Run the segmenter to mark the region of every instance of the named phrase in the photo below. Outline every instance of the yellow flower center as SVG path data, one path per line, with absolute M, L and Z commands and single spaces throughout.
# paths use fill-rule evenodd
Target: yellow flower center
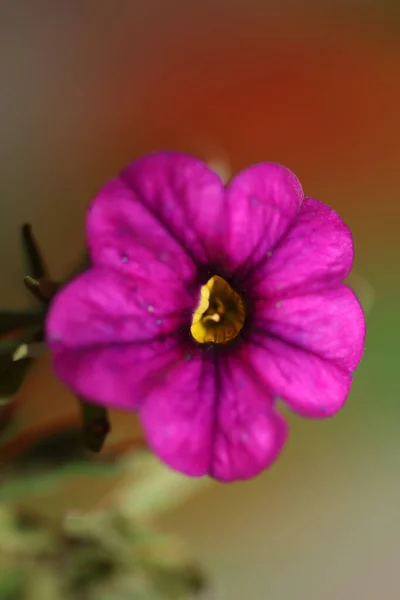
M 206 284 L 201 287 L 199 304 L 193 315 L 191 329 L 191 333 L 194 339 L 200 343 L 226 343 L 236 338 L 239 334 L 244 324 L 245 318 L 245 311 L 243 302 L 241 298 L 221 276 L 213 276 Z

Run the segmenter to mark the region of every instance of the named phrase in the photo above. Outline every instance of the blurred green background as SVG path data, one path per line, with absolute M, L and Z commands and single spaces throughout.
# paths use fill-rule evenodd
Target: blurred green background
M 148 151 L 164 148 L 188 151 L 203 157 L 227 176 L 256 161 L 269 160 L 283 163 L 299 176 L 306 194 L 319 198 L 336 209 L 353 230 L 356 248 L 354 272 L 350 279 L 367 312 L 368 329 L 365 356 L 357 372 L 348 405 L 333 420 L 312 423 L 290 416 L 291 436 L 278 464 L 254 481 L 226 486 L 210 483 L 180 506 L 163 514 L 159 525 L 185 539 L 191 555 L 203 564 L 215 583 L 216 598 L 223 600 L 393 600 L 399 599 L 397 564 L 400 551 L 400 377 L 399 323 L 400 127 L 400 9 L 394 1 L 241 1 L 131 0 L 37 1 L 7 0 L 0 4 L 0 209 L 1 305 L 20 308 L 30 304 L 20 282 L 23 274 L 18 232 L 21 222 L 31 221 L 55 277 L 64 277 L 78 260 L 84 244 L 84 217 L 87 204 L 99 187 L 129 161 Z M 36 394 L 50 394 L 45 375 Z

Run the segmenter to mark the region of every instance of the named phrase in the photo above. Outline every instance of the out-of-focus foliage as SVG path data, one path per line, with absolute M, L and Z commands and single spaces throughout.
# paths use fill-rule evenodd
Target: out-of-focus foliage
M 200 492 L 211 483 L 208 478 L 190 478 L 167 468 L 151 453 L 142 451 L 127 456 L 119 464 L 123 477 L 121 485 L 116 494 L 118 504 L 124 514 L 133 518 L 148 521 L 168 511 L 176 508 L 192 495 Z
M 137 526 L 118 511 L 97 512 L 81 515 L 73 514 L 59 520 L 52 520 L 15 510 L 6 505 L 0 505 L 0 600 L 130 600 L 187 600 L 196 598 L 205 586 L 202 575 L 175 552 L 174 545 L 169 545 L 167 540 Z
M 159 513 L 184 500 L 187 495 L 198 490 L 201 483 L 173 473 L 147 452 L 141 452 L 102 462 L 97 455 L 90 457 L 78 431 L 67 431 L 62 434 L 55 434 L 38 439 L 16 457 L 1 464 L 0 475 L 0 600 L 192 600 L 200 598 L 205 586 L 203 576 L 187 559 L 182 547 L 175 539 L 159 535 L 150 523 Z M 50 516 L 38 506 L 38 498 L 45 498 L 68 481 L 73 483 L 75 476 L 83 474 L 86 482 L 81 491 L 82 497 L 87 495 L 93 479 L 114 476 L 106 493 L 109 497 L 103 509 L 104 498 L 98 497 L 90 510 L 70 512 L 70 499 L 61 497 L 59 506 Z
M 112 474 L 117 475 L 121 468 L 120 461 L 115 458 L 96 459 L 88 452 L 80 430 L 72 428 L 59 433 L 51 433 L 45 436 L 34 438 L 30 444 L 10 460 L 3 460 L 0 469 L 0 501 L 17 501 L 23 497 L 36 497 L 79 475 L 87 476 L 88 480 L 92 477 L 99 477 Z M 5 425 L 5 434 L 9 431 L 12 438 L 12 417 Z M 0 437 L 0 458 L 1 456 L 1 435 Z

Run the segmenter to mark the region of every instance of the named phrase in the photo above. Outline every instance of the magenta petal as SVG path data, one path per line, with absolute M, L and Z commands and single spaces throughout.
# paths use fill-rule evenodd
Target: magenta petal
M 87 236 L 93 262 L 100 265 L 107 265 L 131 275 L 143 274 L 164 279 L 173 273 L 184 281 L 192 281 L 199 266 L 212 264 L 233 271 L 257 263 L 279 240 L 286 231 L 298 212 L 303 196 L 299 181 L 287 168 L 269 162 L 254 166 L 237 175 L 225 190 L 219 177 L 200 160 L 187 155 L 171 152 L 159 152 L 136 160 L 123 170 L 119 178 L 108 183 L 99 193 L 91 205 L 87 221 Z
M 207 361 L 198 350 L 188 362 L 179 364 L 170 372 L 168 389 L 155 389 L 140 409 L 142 422 L 150 445 L 160 458 L 173 468 L 191 476 L 201 476 L 207 474 L 222 481 L 230 481 L 252 477 L 264 470 L 276 459 L 284 444 L 287 433 L 285 421 L 275 412 L 266 391 L 245 370 L 244 366 L 230 358 L 224 371 Z
M 224 237 L 223 241 L 227 263 L 226 267 L 232 270 L 243 268 L 247 269 L 255 264 L 266 255 L 268 251 L 276 245 L 292 223 L 299 211 L 303 197 L 302 189 L 299 181 L 291 171 L 280 165 L 273 163 L 262 163 L 249 168 L 238 174 L 227 187 L 227 193 Z
M 294 297 L 279 301 L 258 301 L 255 306 L 255 313 L 253 326 L 256 330 L 260 330 L 287 343 L 332 362 L 345 369 L 352 371 L 356 368 L 363 354 L 365 334 L 365 320 L 361 306 L 353 291 L 346 286 L 342 285 L 336 288 L 317 293 L 304 296 Z
M 120 176 L 121 181 L 129 188 L 137 204 L 151 217 L 156 227 L 154 235 L 160 230 L 166 232 L 192 261 L 198 265 L 210 262 L 220 250 L 217 244 L 219 239 L 218 228 L 223 217 L 224 195 L 223 183 L 215 172 L 208 168 L 204 162 L 188 155 L 174 152 L 158 152 L 136 160 L 123 170 Z M 136 221 L 136 215 L 131 210 L 131 221 Z M 180 265 L 174 263 L 174 268 L 181 269 Z M 146 229 L 143 235 L 152 234 Z M 164 249 L 169 251 L 169 246 Z
M 133 281 L 121 277 L 118 273 L 101 269 L 92 269 L 75 279 L 58 293 L 51 306 L 46 322 L 47 338 L 54 357 L 54 366 L 59 378 L 80 395 L 96 402 L 122 408 L 135 408 L 141 400 L 148 378 L 160 375 L 166 364 L 174 361 L 174 353 L 181 341 L 176 331 L 187 324 L 188 317 L 191 313 L 193 300 L 179 287 L 170 286 L 160 290 L 156 283 L 140 279 Z
M 218 411 L 218 433 L 214 439 L 213 463 L 212 472 L 213 476 L 222 481 L 232 481 L 238 479 L 246 479 L 257 475 L 269 467 L 278 457 L 286 441 L 287 435 L 287 426 L 285 421 L 275 410 L 268 390 L 252 372 L 248 372 L 246 363 L 232 357 L 226 364 L 226 368 L 221 374 L 221 384 L 223 396 L 220 401 Z
M 349 274 L 353 260 L 354 252 L 351 232 L 338 215 L 328 206 L 312 198 L 305 198 L 298 216 L 292 227 L 272 254 L 256 271 L 252 283 L 253 293 L 260 296 L 280 299 L 285 293 L 309 293 L 337 285 Z
M 147 398 L 140 411 L 141 422 L 144 428 L 149 445 L 162 460 L 174 469 L 191 476 L 201 476 L 206 474 L 210 471 L 213 439 L 213 427 L 215 392 L 215 385 L 214 374 L 211 366 L 203 364 L 201 353 L 197 350 L 187 361 L 181 360 L 169 373 L 164 387 L 155 390 Z
M 54 346 L 53 353 L 53 366 L 59 378 L 78 395 L 98 404 L 118 409 L 130 411 L 135 410 L 143 403 L 153 387 L 163 386 L 170 370 L 182 354 L 182 347 L 179 340 L 170 337 L 165 339 L 159 339 L 146 343 L 129 343 L 91 347 L 79 349 L 72 349 Z
M 106 184 L 95 197 L 88 212 L 86 225 L 88 245 L 93 263 L 100 266 L 107 267 L 120 272 L 126 277 L 143 277 L 156 279 L 162 282 L 178 278 L 184 281 L 191 281 L 196 275 L 196 265 L 183 246 L 177 241 L 171 233 L 146 206 L 140 195 L 131 190 L 119 179 L 114 179 Z
M 187 326 L 197 302 L 197 297 L 191 297 L 182 286 L 171 283 L 167 286 L 160 287 L 157 281 L 138 278 L 134 280 L 122 277 L 119 273 L 105 269 L 94 268 L 77 277 L 59 292 L 52 303 L 47 319 L 47 337 L 55 352 L 61 346 L 71 348 L 85 348 L 89 346 L 128 342 L 148 341 L 176 331 L 183 326 Z
M 249 358 L 263 381 L 271 389 L 295 412 L 303 416 L 313 418 L 325 418 L 333 415 L 342 407 L 350 391 L 352 376 L 350 371 L 292 344 L 260 334 L 253 333 L 251 337 L 251 349 L 249 353 Z

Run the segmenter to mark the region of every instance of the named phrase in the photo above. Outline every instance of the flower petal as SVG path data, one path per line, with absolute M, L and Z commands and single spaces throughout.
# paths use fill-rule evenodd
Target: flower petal
M 52 303 L 47 319 L 47 335 L 50 343 L 56 349 L 61 345 L 71 348 L 82 348 L 90 346 L 130 342 L 147 341 L 167 335 L 185 326 L 189 328 L 191 316 L 197 303 L 197 297 L 189 295 L 183 286 L 177 285 L 159 286 L 158 282 L 141 278 L 131 279 L 116 272 L 105 269 L 94 268 L 78 276 L 58 293 Z
M 253 295 L 280 299 L 286 294 L 302 294 L 325 289 L 340 284 L 349 273 L 353 262 L 354 250 L 351 232 L 338 215 L 328 206 L 312 198 L 305 198 L 298 216 L 292 227 L 278 246 L 264 262 L 257 267 L 249 281 Z
M 253 324 L 253 328 L 273 337 L 332 362 L 344 369 L 352 371 L 356 368 L 363 354 L 365 335 L 365 320 L 361 306 L 353 291 L 346 286 L 342 285 L 337 288 L 305 296 L 294 297 L 279 301 L 258 301 L 255 305 L 255 316 Z
M 173 152 L 158 152 L 136 160 L 123 170 L 119 178 L 108 183 L 93 201 L 87 222 L 87 235 L 93 263 L 110 265 L 118 269 L 125 263 L 125 272 L 136 274 L 146 268 L 149 274 L 153 268 L 161 278 L 162 265 L 154 266 L 155 261 L 171 268 L 177 276 L 185 281 L 193 280 L 200 267 L 222 268 L 229 272 L 256 262 L 280 239 L 298 212 L 303 196 L 299 181 L 287 168 L 271 163 L 265 163 L 251 167 L 235 177 L 225 191 L 221 180 L 202 160 L 186 155 Z
M 155 232 L 161 230 L 175 240 L 175 246 L 187 255 L 196 266 L 207 265 L 218 250 L 219 237 L 217 230 L 223 214 L 224 194 L 224 187 L 220 177 L 202 161 L 189 155 L 172 152 L 158 152 L 136 160 L 123 170 L 119 178 L 129 189 L 135 200 L 135 207 L 151 217 L 156 227 Z M 137 223 L 136 208 L 131 207 L 129 220 Z M 153 234 L 146 228 L 144 240 L 150 235 L 151 245 Z M 180 269 L 179 265 L 174 264 L 174 268 Z
M 220 383 L 223 395 L 218 404 L 218 432 L 214 440 L 212 475 L 221 481 L 229 481 L 254 477 L 269 467 L 278 457 L 286 441 L 287 435 L 287 426 L 285 421 L 274 408 L 269 392 L 257 377 L 255 373 L 251 371 L 241 357 L 228 360 L 220 375 Z
M 174 351 L 182 342 L 179 330 L 188 326 L 193 306 L 197 299 L 193 299 L 179 286 L 168 286 L 160 290 L 157 284 L 143 279 L 130 280 L 115 272 L 102 269 L 93 269 L 79 276 L 59 292 L 52 303 L 46 322 L 47 338 L 54 357 L 54 367 L 59 377 L 78 394 L 98 403 L 123 408 L 136 407 L 143 393 L 139 386 L 147 385 L 146 380 L 174 360 Z
M 362 356 L 365 333 L 365 322 L 361 307 L 351 290 L 339 284 L 350 270 L 353 258 L 353 245 L 350 232 L 335 212 L 317 200 L 306 198 L 295 223 L 270 257 L 259 265 L 248 280 L 251 295 L 255 298 L 254 315 L 250 340 L 253 346 L 251 358 L 261 377 L 296 412 L 304 416 L 320 418 L 332 415 L 342 407 L 351 388 L 352 373 Z
M 128 277 L 144 277 L 165 281 L 178 278 L 184 281 L 192 280 L 196 275 L 196 267 L 191 257 L 168 230 L 147 209 L 138 196 L 119 179 L 114 179 L 106 184 L 95 197 L 87 214 L 87 241 L 92 261 L 95 265 L 108 267 L 121 272 Z
M 242 270 L 246 271 L 266 255 L 268 251 L 276 245 L 292 223 L 300 208 L 303 197 L 303 193 L 299 180 L 291 171 L 280 165 L 273 163 L 262 163 L 249 168 L 238 174 L 227 187 L 226 191 L 227 197 L 226 202 L 225 229 L 223 240 L 226 257 L 227 268 L 240 274 Z
M 295 412 L 303 416 L 311 418 L 325 418 L 333 415 L 342 407 L 350 391 L 352 376 L 350 372 L 329 361 L 289 343 L 258 333 L 251 332 L 251 350 L 249 354 L 253 366 L 267 386 L 283 399 L 288 406 Z
M 191 476 L 201 476 L 209 473 L 212 448 L 214 406 L 215 398 L 215 381 L 211 364 L 203 363 L 201 353 L 197 349 L 186 362 L 182 358 L 169 373 L 164 387 L 156 388 L 147 398 L 140 411 L 141 422 L 144 428 L 149 445 L 161 459 L 174 469 Z
M 275 411 L 265 389 L 259 387 L 256 380 L 246 372 L 245 367 L 231 357 L 225 367 L 212 361 L 202 351 L 196 351 L 189 362 L 178 364 L 170 371 L 168 388 L 155 390 L 147 398 L 140 411 L 142 423 L 147 434 L 149 444 L 162 460 L 175 469 L 191 476 L 201 476 L 207 474 L 222 481 L 230 481 L 253 477 L 265 469 L 276 459 L 284 444 L 287 432 L 285 422 Z
M 135 343 L 89 347 L 80 349 L 74 349 L 59 347 L 54 351 L 53 366 L 59 378 L 75 393 L 94 403 L 118 409 L 131 411 L 139 408 L 152 388 L 163 384 L 169 371 L 182 356 L 182 345 L 176 337 L 171 336 L 165 339 L 159 339 L 146 343 Z

